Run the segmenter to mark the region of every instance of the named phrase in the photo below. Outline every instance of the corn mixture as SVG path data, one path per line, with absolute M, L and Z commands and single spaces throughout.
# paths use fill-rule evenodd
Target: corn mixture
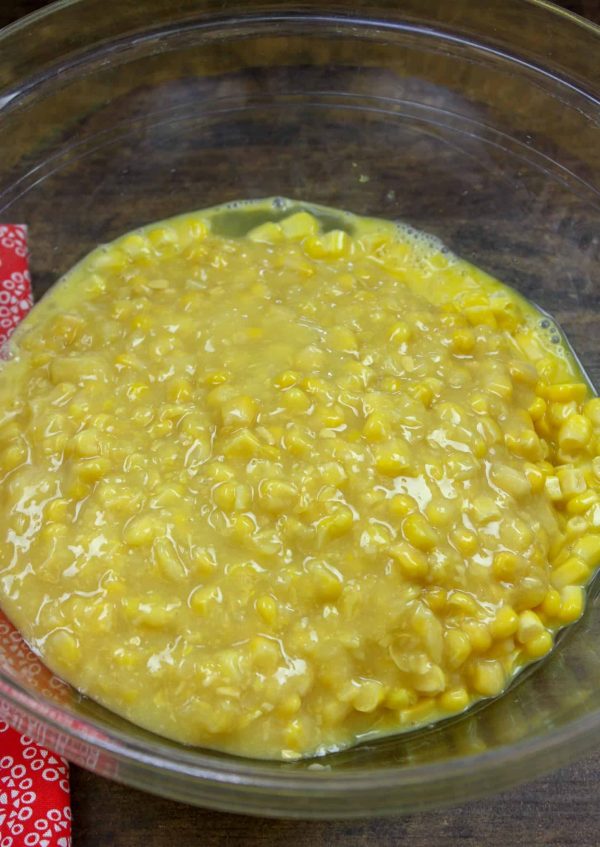
M 557 629 L 581 616 L 587 583 L 600 559 L 600 409 L 554 324 L 513 291 L 411 231 L 380 221 L 339 214 L 345 228 L 323 230 L 316 207 L 268 202 L 237 208 L 238 219 L 262 212 L 265 219 L 244 235 L 218 234 L 221 210 L 185 215 L 123 237 L 85 258 L 33 312 L 16 335 L 0 375 L 0 604 L 48 666 L 86 694 L 144 727 L 183 742 L 256 757 L 289 759 L 341 748 L 363 738 L 405 730 L 462 712 L 476 701 L 498 695 L 520 668 L 550 652 Z

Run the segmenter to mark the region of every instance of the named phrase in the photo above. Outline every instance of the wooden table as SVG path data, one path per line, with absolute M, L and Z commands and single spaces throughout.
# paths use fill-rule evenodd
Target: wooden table
M 576 764 L 508 793 L 446 810 L 383 820 L 340 822 L 301 822 L 258 819 L 201 810 L 151 796 L 100 778 L 78 767 L 71 768 L 75 847 L 138 847 L 160 847 L 175 842 L 185 847 L 196 843 L 207 847 L 238 843 L 248 847 L 276 847 L 280 845 L 347 845 L 351 847 L 382 847 L 404 843 L 416 847 L 438 845 L 461 845 L 465 847 L 521 845 L 532 847 L 596 847 L 600 842 L 600 756 L 596 754 Z M 15 0 L 0 4 L 0 26 L 46 4 L 41 0 Z M 600 0 L 572 0 L 562 3 L 565 7 L 600 22 Z

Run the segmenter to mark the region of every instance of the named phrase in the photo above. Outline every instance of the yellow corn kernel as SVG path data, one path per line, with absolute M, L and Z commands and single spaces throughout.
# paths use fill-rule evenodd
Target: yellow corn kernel
M 478 537 L 475 533 L 465 527 L 459 526 L 451 532 L 451 540 L 459 552 L 464 556 L 470 556 L 477 552 L 479 545 Z
M 280 514 L 289 510 L 297 500 L 298 494 L 297 488 L 293 484 L 277 479 L 268 479 L 262 481 L 259 486 L 259 502 L 265 510 L 273 514 Z
M 559 468 L 556 474 L 559 480 L 562 494 L 565 498 L 569 498 L 586 491 L 586 484 L 583 471 L 579 468 Z
M 524 644 L 533 639 L 546 630 L 539 616 L 533 610 L 525 610 L 519 615 L 517 634 L 517 638 L 520 643 Z
M 442 694 L 439 699 L 439 704 L 442 709 L 450 713 L 456 713 L 464 711 L 469 706 L 470 698 L 468 693 L 464 687 L 450 689 Z
M 528 412 L 530 416 L 534 422 L 541 420 L 544 416 L 546 412 L 547 407 L 545 402 L 542 397 L 537 396 L 532 403 L 528 408 Z
M 542 604 L 541 609 L 546 618 L 551 620 L 555 619 L 559 616 L 561 608 L 561 596 L 556 589 L 550 588 L 547 593 Z
M 389 419 L 385 416 L 378 412 L 373 412 L 366 419 L 363 429 L 363 434 L 366 439 L 371 442 L 382 441 L 388 439 L 391 433 L 391 428 Z
M 495 640 L 503 640 L 515 634 L 519 627 L 519 617 L 513 608 L 509 606 L 502 606 L 497 612 L 495 618 L 490 622 L 489 629 L 492 636 Z
M 318 539 L 321 544 L 338 538 L 350 531 L 354 522 L 353 512 L 347 506 L 337 505 L 335 511 L 319 520 L 317 524 L 317 535 Z
M 485 653 L 490 647 L 492 643 L 492 636 L 487 625 L 481 622 L 472 620 L 467 620 L 461 625 L 463 630 L 467 635 L 471 644 L 472 650 L 477 653 Z
M 475 345 L 475 335 L 472 330 L 466 328 L 459 329 L 454 332 L 451 339 L 451 349 L 455 354 L 462 355 L 472 352 Z
M 347 481 L 348 476 L 342 464 L 335 461 L 326 462 L 319 467 L 319 473 L 322 479 L 325 484 L 337 487 L 342 486 Z
M 389 340 L 397 343 L 398 344 L 403 344 L 409 341 L 412 336 L 412 330 L 408 323 L 404 321 L 398 321 L 392 325 L 388 335 Z
M 130 546 L 136 547 L 150 544 L 154 539 L 160 533 L 162 528 L 158 520 L 153 515 L 144 515 L 130 519 L 125 528 L 123 534 L 123 540 Z
M 418 510 L 418 505 L 415 499 L 409 495 L 403 494 L 398 494 L 391 498 L 389 502 L 389 510 L 391 515 L 395 517 L 404 517 L 409 514 Z
M 227 481 L 220 484 L 214 489 L 212 494 L 215 504 L 228 514 L 234 511 L 244 511 L 250 507 L 252 500 L 252 491 L 248 485 L 231 481 Z
M 100 440 L 98 431 L 93 428 L 87 428 L 74 435 L 69 444 L 69 451 L 80 457 L 87 458 L 98 456 L 100 453 Z
M 327 336 L 328 345 L 332 350 L 349 353 L 357 352 L 358 344 L 355 334 L 348 328 L 339 326 L 334 326 L 328 331 Z
M 319 225 L 315 217 L 305 211 L 300 211 L 285 218 L 279 222 L 279 226 L 285 238 L 292 240 L 300 240 L 308 236 L 315 235 L 318 233 Z
M 412 513 L 405 517 L 402 523 L 402 532 L 406 540 L 416 548 L 423 551 L 430 551 L 438 542 L 438 536 L 435 530 L 420 513 Z
M 225 384 L 230 378 L 230 374 L 224 370 L 214 370 L 207 372 L 204 378 L 204 385 L 216 387 Z
M 274 378 L 273 385 L 277 388 L 284 390 L 290 388 L 296 384 L 300 378 L 300 375 L 297 371 L 287 370 L 282 372 Z
M 444 638 L 444 648 L 446 660 L 451 670 L 455 670 L 462 666 L 470 655 L 472 650 L 471 642 L 467 634 L 459 629 L 450 629 L 446 631 Z
M 470 399 L 472 409 L 479 415 L 487 416 L 490 408 L 490 400 L 488 396 L 480 392 L 475 392 Z M 497 439 L 501 441 L 501 438 Z
M 414 704 L 417 696 L 407 688 L 393 688 L 386 693 L 383 704 L 387 709 L 396 710 L 404 709 Z
M 592 425 L 590 419 L 580 414 L 571 414 L 565 421 L 560 428 L 558 435 L 558 444 L 563 451 L 570 454 L 579 452 L 588 447 L 592 436 Z
M 189 380 L 182 377 L 170 379 L 167 385 L 167 397 L 170 402 L 175 403 L 184 403 L 188 402 L 192 399 L 193 391 L 192 386 Z
M 262 595 L 256 599 L 255 606 L 258 613 L 265 623 L 272 626 L 276 623 L 278 616 L 278 607 L 274 598 L 270 595 Z
M 427 558 L 422 551 L 414 548 L 404 543 L 393 545 L 389 551 L 391 556 L 399 565 L 404 576 L 410 579 L 422 579 L 426 577 L 429 572 L 429 567 Z
M 423 593 L 422 598 L 433 612 L 440 612 L 446 607 L 447 591 L 440 586 L 432 586 Z
M 551 475 L 545 478 L 545 492 L 549 499 L 554 502 L 560 502 L 563 498 L 563 494 L 558 476 Z
M 496 520 L 500 517 L 500 509 L 497 503 L 492 497 L 485 495 L 480 495 L 474 498 L 469 508 L 469 512 L 472 519 L 475 523 L 483 525 Z
M 538 382 L 538 376 L 536 368 L 530 363 L 523 360 L 515 360 L 509 364 L 509 372 L 511 377 L 514 381 L 524 385 L 533 386 Z
M 286 431 L 284 438 L 284 444 L 286 449 L 293 455 L 297 457 L 305 457 L 310 455 L 314 448 L 314 441 L 307 430 L 297 426 L 295 426 Z
M 400 439 L 390 439 L 389 441 L 381 445 L 374 450 L 374 463 L 375 467 L 381 474 L 392 477 L 407 473 L 411 469 L 412 463 L 410 448 L 406 442 Z
M 577 404 L 573 402 L 563 403 L 554 402 L 549 405 L 548 411 L 546 416 L 550 425 L 555 428 L 560 428 L 570 416 L 577 413 Z
M 152 629 L 162 629 L 172 623 L 175 617 L 177 608 L 177 604 L 168 604 L 162 598 L 152 595 L 148 597 L 140 598 L 123 598 L 122 605 L 125 614 L 134 624 L 146 626 Z
M 446 526 L 452 521 L 456 514 L 457 507 L 454 501 L 445 499 L 437 499 L 431 501 L 425 509 L 426 516 L 433 527 L 440 528 Z
M 187 574 L 185 567 L 181 561 L 171 540 L 167 538 L 162 538 L 155 541 L 153 548 L 154 554 L 162 572 L 163 576 L 172 581 L 177 582 L 184 580 Z
M 82 481 L 86 483 L 94 483 L 101 479 L 112 467 L 111 462 L 105 458 L 99 457 L 95 458 L 80 460 L 73 464 L 73 470 Z
M 585 598 L 585 593 L 583 587 L 574 585 L 568 585 L 563 587 L 560 593 L 560 609 L 557 616 L 562 623 L 570 623 L 578 619 L 583 613 Z
M 589 575 L 589 567 L 587 563 L 575 556 L 571 556 L 566 562 L 554 569 L 551 578 L 552 585 L 557 589 L 561 589 L 568 585 L 577 584 L 586 580 Z
M 575 543 L 572 550 L 572 555 L 585 562 L 589 567 L 594 567 L 600 564 L 600 535 L 594 535 L 590 534 L 579 539 Z
M 308 236 L 303 243 L 303 248 L 308 255 L 314 258 L 334 258 L 351 255 L 353 248 L 352 240 L 348 234 L 341 230 L 332 230 L 320 236 Z
M 553 643 L 552 635 L 549 631 L 545 630 L 534 638 L 526 642 L 524 646 L 527 656 L 531 659 L 538 659 L 545 655 L 552 649 Z
M 72 668 L 79 664 L 81 657 L 81 653 L 79 641 L 72 633 L 64 629 L 57 629 L 50 633 L 47 638 L 45 646 L 49 656 L 61 667 Z
M 286 697 L 277 704 L 276 709 L 278 716 L 285 718 L 291 717 L 300 710 L 302 703 L 301 697 L 296 692 Z
M 61 523 L 65 521 L 69 510 L 69 501 L 64 498 L 56 498 L 46 505 L 44 512 L 45 521 L 49 521 Z
M 205 615 L 213 608 L 222 603 L 222 594 L 221 589 L 217 586 L 206 586 L 194 589 L 190 595 L 188 602 L 191 609 L 198 614 Z
M 270 674 L 274 672 L 278 665 L 281 659 L 281 650 L 279 644 L 275 639 L 260 635 L 252 637 L 248 645 L 249 654 L 254 668 L 260 672 Z
M 435 695 L 443 692 L 446 686 L 446 675 L 439 665 L 434 665 L 421 674 L 415 674 L 413 678 L 413 686 L 417 692 L 430 695 Z
M 476 615 L 478 608 L 477 604 L 471 595 L 461 590 L 453 590 L 448 594 L 447 601 L 447 607 L 453 611 L 457 610 L 466 615 Z
M 301 413 L 308 411 L 312 404 L 312 402 L 308 395 L 300 388 L 296 386 L 293 386 L 285 392 L 282 399 L 287 409 L 293 412 Z
M 546 477 L 539 467 L 530 463 L 525 463 L 523 470 L 526 479 L 529 485 L 532 494 L 540 494 L 544 489 L 545 481 Z
M 566 403 L 571 401 L 582 402 L 588 394 L 588 387 L 583 383 L 559 383 L 546 386 L 543 390 L 543 395 L 548 401 L 555 402 Z
M 594 397 L 585 404 L 584 409 L 584 413 L 595 428 L 600 428 L 600 397 Z
M 254 228 L 247 233 L 247 238 L 255 242 L 270 244 L 274 244 L 282 241 L 284 237 L 284 234 L 280 225 L 272 222 L 267 222 Z
M 522 520 L 516 517 L 511 520 L 502 520 L 500 527 L 500 537 L 502 541 L 507 547 L 520 552 L 524 552 L 531 544 L 533 540 L 533 534 L 531 528 Z
M 227 427 L 248 427 L 255 421 L 258 413 L 258 404 L 253 398 L 247 395 L 242 395 L 225 401 L 221 407 L 221 413 L 223 425 Z
M 599 496 L 597 492 L 591 489 L 588 489 L 583 492 L 574 496 L 567 502 L 566 507 L 567 514 L 572 515 L 582 515 L 586 512 L 598 502 Z
M 500 662 L 496 660 L 491 660 L 481 659 L 474 663 L 471 678 L 472 685 L 475 691 L 480 694 L 487 697 L 494 696 L 500 693 L 504 687 L 505 683 L 505 676 L 504 671 Z
M 242 428 L 233 434 L 223 445 L 222 451 L 225 456 L 246 459 L 263 456 L 265 455 L 267 446 L 262 443 L 255 434 L 246 428 Z
M 27 460 L 28 454 L 27 448 L 23 442 L 19 441 L 6 447 L 4 450 L 0 452 L 0 469 L 7 471 L 13 470 L 22 464 Z
M 526 476 L 515 468 L 510 465 L 497 464 L 492 466 L 491 475 L 493 482 L 500 488 L 508 494 L 517 499 L 524 497 L 531 493 L 531 486 Z

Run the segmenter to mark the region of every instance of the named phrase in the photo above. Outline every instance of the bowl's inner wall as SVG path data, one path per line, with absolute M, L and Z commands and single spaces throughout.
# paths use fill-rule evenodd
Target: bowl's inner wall
M 564 328 L 596 386 L 600 383 L 598 328 L 600 181 L 591 151 L 597 130 L 576 92 L 558 88 L 533 70 L 516 71 L 505 58 L 408 29 L 359 31 L 343 24 L 266 21 L 223 34 L 191 28 L 148 41 L 88 52 L 76 66 L 45 77 L 0 109 L 0 218 L 29 225 L 34 290 L 37 298 L 93 246 L 149 221 L 235 199 L 280 194 L 407 222 L 438 236 L 455 251 L 517 288 L 552 314 Z M 594 646 L 600 630 L 597 602 L 593 599 L 586 616 L 549 660 L 499 700 L 461 720 L 326 758 L 321 764 L 349 772 L 439 761 L 492 750 L 563 726 L 600 710 L 600 655 Z M 144 743 L 150 736 L 89 703 L 72 700 L 68 708 L 108 730 L 115 728 Z M 35 691 L 35 682 L 11 664 L 8 650 L 0 658 L 9 673 L 16 674 L 25 689 Z M 256 770 L 304 770 L 309 763 L 280 765 L 256 763 Z M 152 737 L 156 750 L 176 750 L 178 746 Z M 46 685 L 44 699 L 56 696 Z

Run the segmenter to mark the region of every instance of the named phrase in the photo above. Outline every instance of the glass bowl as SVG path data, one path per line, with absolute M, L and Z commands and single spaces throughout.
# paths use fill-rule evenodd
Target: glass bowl
M 105 0 L 64 0 L 0 32 L 0 220 L 28 224 L 36 297 L 92 247 L 149 221 L 234 199 L 282 195 L 408 222 L 441 238 L 450 248 L 520 290 L 554 316 L 565 329 L 593 381 L 600 383 L 600 269 L 599 29 L 540 0 L 475 1 L 403 0 L 240 2 L 236 0 L 150 0 L 106 6 Z M 186 802 L 237 812 L 306 817 L 359 816 L 406 812 L 467 799 L 517 783 L 576 757 L 600 736 L 600 606 L 593 590 L 585 618 L 562 639 L 559 649 L 500 698 L 458 720 L 316 760 L 282 763 L 246 760 L 182 746 L 140 730 L 81 697 L 47 672 L 5 620 L 0 623 L 0 715 L 34 738 L 99 774 Z

